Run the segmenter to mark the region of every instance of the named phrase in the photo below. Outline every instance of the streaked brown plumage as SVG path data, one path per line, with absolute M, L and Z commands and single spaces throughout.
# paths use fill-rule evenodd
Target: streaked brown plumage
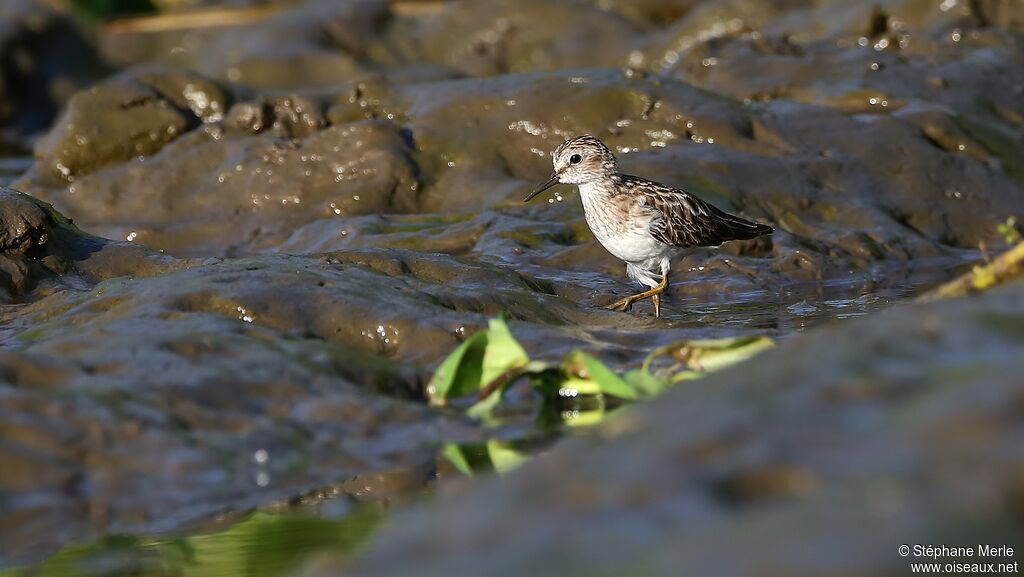
M 637 195 L 641 202 L 661 213 L 662 218 L 655 218 L 651 224 L 651 234 L 658 240 L 666 244 L 678 247 L 697 247 L 716 246 L 731 240 L 745 240 L 773 232 L 772 227 L 756 223 L 725 212 L 696 196 L 684 191 L 631 175 L 617 174 L 612 179 L 628 193 Z

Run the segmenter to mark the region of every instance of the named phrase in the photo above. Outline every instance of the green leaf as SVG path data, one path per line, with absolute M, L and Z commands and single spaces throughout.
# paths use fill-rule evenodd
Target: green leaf
M 667 390 L 669 383 L 642 368 L 629 370 L 623 375 L 623 379 L 632 387 L 646 396 L 656 396 Z
M 1003 236 L 1007 245 L 1014 245 L 1022 240 L 1022 236 L 1018 228 L 1016 217 L 1011 216 L 1003 224 L 999 224 L 997 227 L 998 232 Z
M 515 449 L 509 443 L 492 439 L 487 442 L 487 448 L 491 463 L 495 471 L 499 473 L 504 473 L 518 467 L 528 459 L 521 452 Z
M 474 476 L 473 470 L 469 463 L 460 446 L 455 444 L 448 444 L 442 449 L 442 454 L 459 472 L 468 477 Z
M 598 395 L 602 393 L 601 385 L 592 379 L 584 379 L 571 376 L 562 380 L 557 387 L 557 394 L 559 398 L 573 398 L 588 395 Z
M 510 383 L 525 376 L 530 378 L 534 387 L 548 403 L 579 397 L 589 397 L 603 403 L 606 396 L 628 401 L 655 396 L 680 381 L 698 378 L 706 371 L 716 370 L 742 361 L 774 345 L 771 339 L 761 336 L 720 339 L 684 341 L 659 348 L 648 355 L 640 368 L 632 370 L 620 376 L 596 358 L 582 351 L 574 351 L 559 365 L 530 360 L 509 330 L 502 317 L 490 321 L 487 329 L 479 331 L 464 342 L 439 366 L 428 386 L 428 394 L 433 404 L 446 404 L 448 400 L 472 395 L 483 396 L 467 410 L 469 416 L 487 421 L 501 401 L 503 393 Z M 668 375 L 655 374 L 650 370 L 654 359 L 660 356 L 671 356 L 691 369 Z
M 582 352 L 577 352 L 590 379 L 598 385 L 602 394 L 612 396 L 626 400 L 636 400 L 639 396 L 637 390 L 604 364 L 595 358 Z
M 479 383 L 482 372 L 483 353 L 487 343 L 487 336 L 486 331 L 480 331 L 470 337 L 456 348 L 441 364 L 435 372 L 428 385 L 427 392 L 432 404 L 444 404 L 450 397 L 459 396 L 459 391 L 468 388 L 468 384 L 475 382 Z
M 683 381 L 696 380 L 703 377 L 704 373 L 697 371 L 687 370 L 683 370 L 671 376 L 669 381 L 669 385 L 673 386 Z
M 498 318 L 490 320 L 487 332 L 488 341 L 483 359 L 482 382 L 484 386 L 512 369 L 523 367 L 530 363 L 526 352 L 519 344 L 512 335 L 503 319 Z
M 497 318 L 490 321 L 487 329 L 479 331 L 457 347 L 438 368 L 427 387 L 427 392 L 432 404 L 445 404 L 450 399 L 476 394 L 499 378 L 508 378 L 508 373 L 528 366 L 529 359 L 525 351 L 514 338 L 503 319 Z M 485 412 L 500 400 L 503 385 L 483 401 L 493 398 L 489 405 L 478 407 L 476 413 Z
M 674 355 L 684 360 L 691 369 L 699 371 L 714 371 L 743 361 L 775 345 L 771 338 L 763 336 L 748 336 L 745 337 L 688 341 L 674 347 Z
M 604 421 L 610 413 L 606 409 L 603 404 L 591 409 L 575 409 L 561 412 L 561 420 L 569 427 L 577 427 L 581 428 L 594 426 Z
M 476 472 L 492 470 L 499 473 L 507 472 L 521 465 L 527 458 L 522 452 L 514 448 L 512 444 L 495 439 L 490 439 L 484 444 L 471 444 L 465 445 L 449 444 L 444 447 L 442 454 L 459 472 L 468 477 L 474 476 Z
M 474 403 L 465 413 L 472 418 L 483 420 L 488 418 L 500 402 L 502 395 L 503 386 L 501 389 L 497 389 L 492 392 L 485 398 Z

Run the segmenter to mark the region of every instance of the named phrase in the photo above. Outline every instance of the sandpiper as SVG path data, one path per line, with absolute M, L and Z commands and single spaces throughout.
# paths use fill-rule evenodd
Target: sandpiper
M 714 247 L 731 240 L 745 240 L 772 233 L 772 227 L 750 221 L 723 211 L 688 192 L 638 177 L 620 173 L 613 152 L 598 139 L 588 134 L 565 141 L 553 153 L 553 172 L 550 178 L 535 188 L 523 202 L 527 202 L 541 192 L 559 183 L 578 185 L 587 223 L 599 242 L 613 255 L 626 263 L 626 275 L 649 289 L 616 301 L 607 308 L 628 312 L 636 301 L 652 298 L 656 317 L 660 317 L 660 298 L 667 288 L 672 258 L 684 249 L 695 247 Z

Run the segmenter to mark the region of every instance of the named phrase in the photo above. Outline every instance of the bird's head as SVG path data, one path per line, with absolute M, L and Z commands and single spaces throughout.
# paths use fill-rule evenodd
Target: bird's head
M 523 201 L 529 201 L 541 192 L 559 183 L 572 184 L 584 184 L 608 178 L 617 173 L 617 163 L 612 151 L 598 139 L 589 135 L 583 135 L 566 141 L 553 152 L 553 173 L 549 179 L 535 188 L 534 191 Z

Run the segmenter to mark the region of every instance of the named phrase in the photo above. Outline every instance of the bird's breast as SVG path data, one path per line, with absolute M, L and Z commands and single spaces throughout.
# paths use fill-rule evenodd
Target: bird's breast
M 645 211 L 641 210 L 627 199 L 598 194 L 593 191 L 585 191 L 581 186 L 581 198 L 583 202 L 586 221 L 597 239 L 611 254 L 624 261 L 632 263 L 642 263 L 662 256 L 669 247 L 655 239 L 650 233 L 651 216 Z

